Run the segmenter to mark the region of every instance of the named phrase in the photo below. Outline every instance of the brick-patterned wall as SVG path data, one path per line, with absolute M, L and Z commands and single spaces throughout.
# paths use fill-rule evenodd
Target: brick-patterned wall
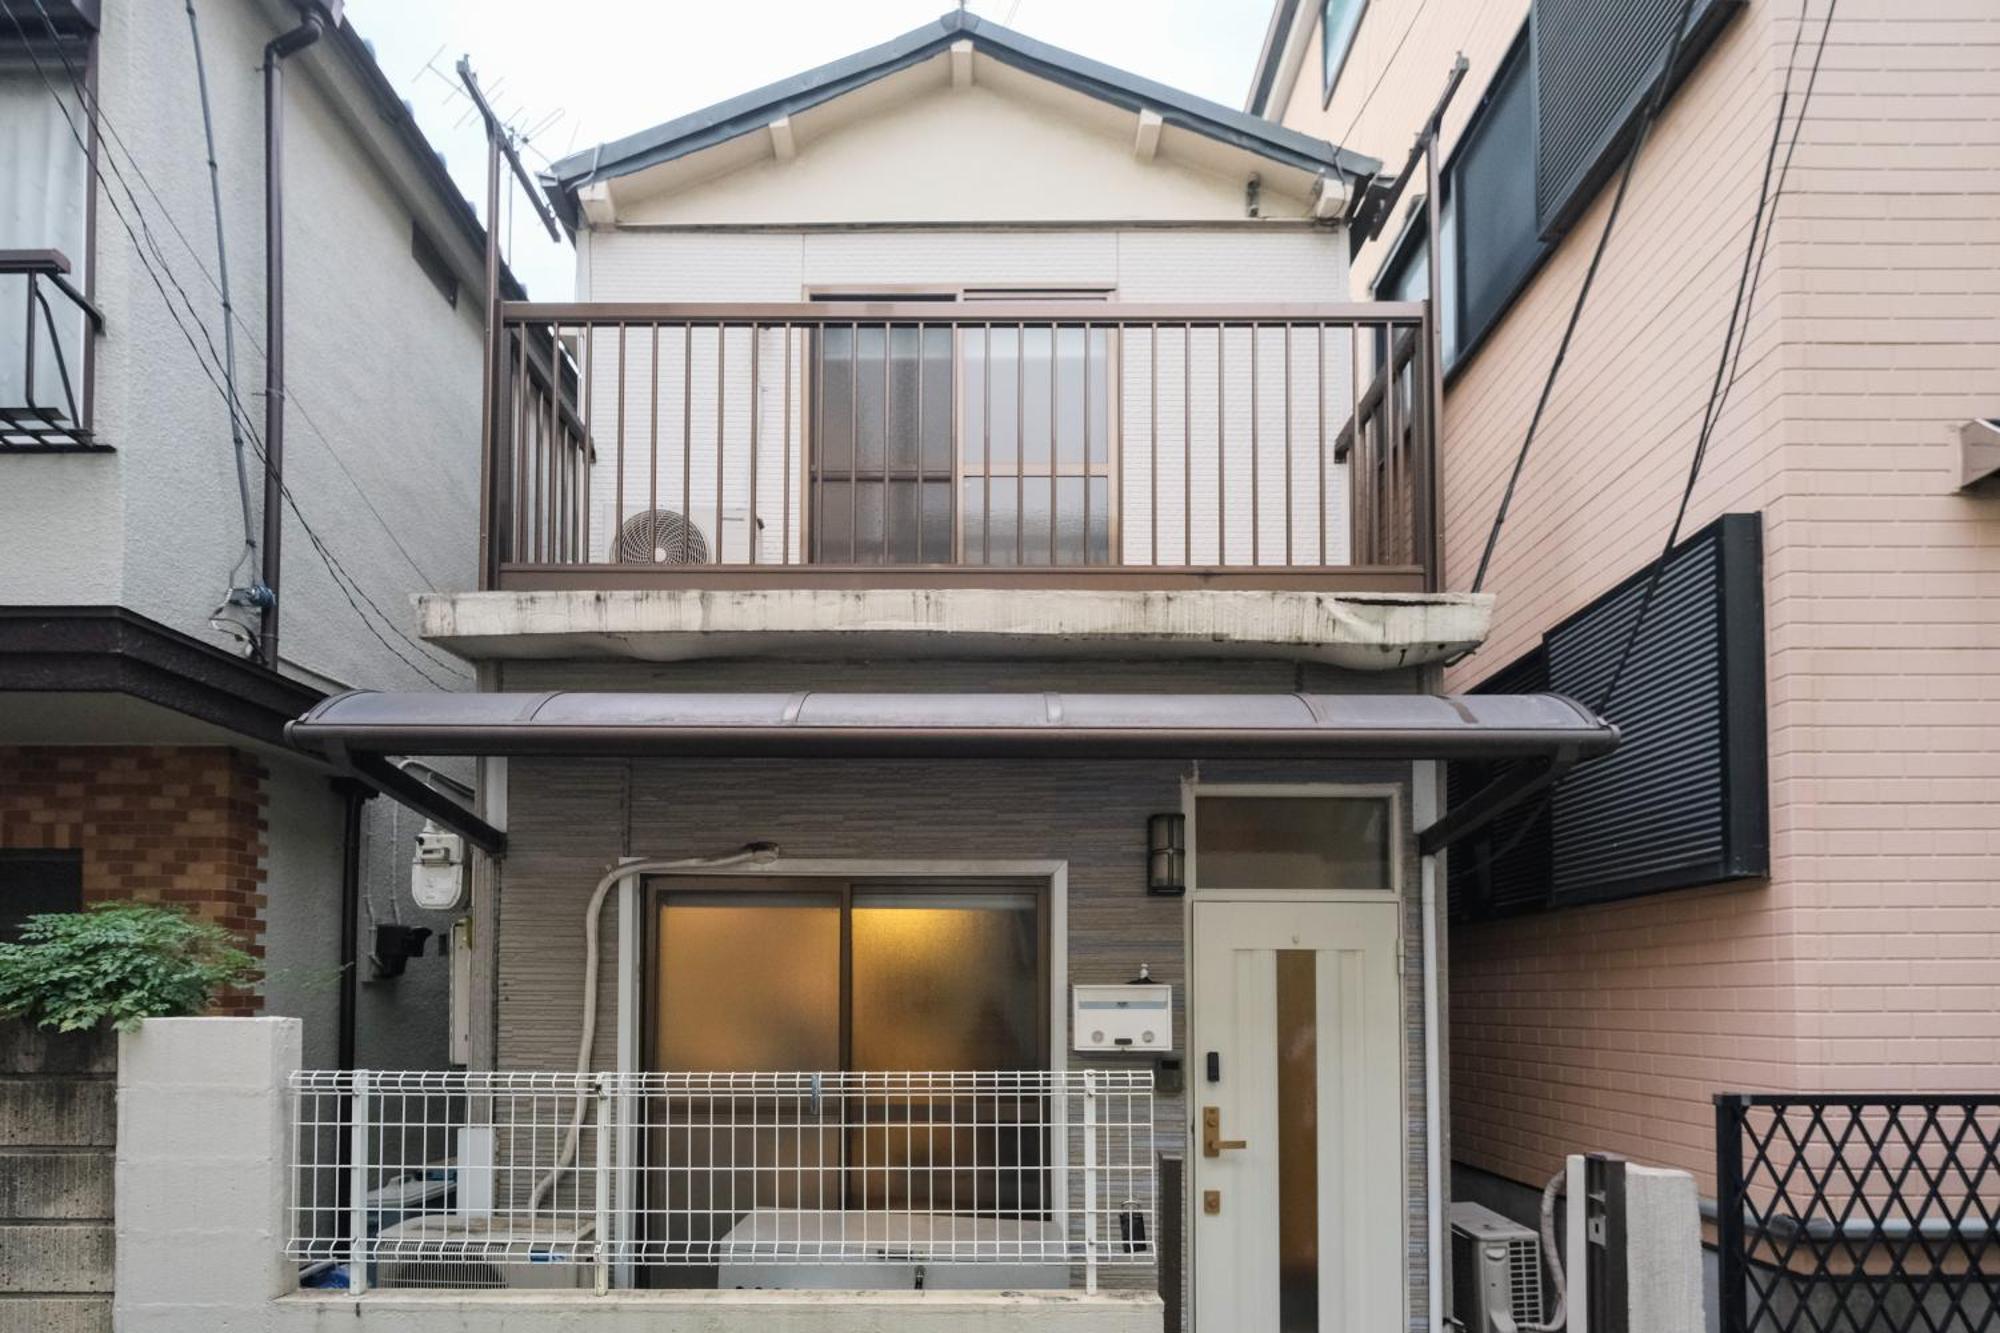
M 265 829 L 262 766 L 245 752 L 219 747 L 92 746 L 88 747 L 0 747 L 0 847 L 81 850 L 85 904 L 129 900 L 179 905 L 232 931 L 252 956 L 263 954 Z M 238 1017 L 256 1013 L 255 995 L 232 991 L 221 996 L 214 1012 Z

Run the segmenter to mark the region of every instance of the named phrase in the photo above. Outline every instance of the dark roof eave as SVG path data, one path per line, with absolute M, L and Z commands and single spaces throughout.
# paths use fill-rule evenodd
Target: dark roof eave
M 759 129 L 777 117 L 803 111 L 934 56 L 962 37 L 1002 62 L 1129 110 L 1152 109 L 1167 123 L 1311 173 L 1333 171 L 1361 180 L 1382 169 L 1379 161 L 1234 109 L 1049 45 L 960 11 L 876 46 L 640 132 L 569 156 L 555 164 L 547 178 L 549 192 L 570 220 L 575 217 L 574 192 L 584 184 L 628 174 L 684 157 Z

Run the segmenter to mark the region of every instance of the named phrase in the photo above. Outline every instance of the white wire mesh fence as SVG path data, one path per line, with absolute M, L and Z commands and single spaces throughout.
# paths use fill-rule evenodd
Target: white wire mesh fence
M 294 1155 L 289 1254 L 308 1265 L 343 1267 L 348 1286 L 623 1286 L 641 1266 L 675 1269 L 674 1281 L 743 1287 L 908 1285 L 945 1272 L 952 1286 L 1066 1286 L 1072 1266 L 1094 1287 L 1098 1265 L 1154 1264 L 1157 1232 L 1152 1073 L 1138 1069 L 1074 1071 L 687 1073 L 610 1074 L 306 1071 L 293 1075 Z M 834 1269 L 873 1268 L 842 1281 Z

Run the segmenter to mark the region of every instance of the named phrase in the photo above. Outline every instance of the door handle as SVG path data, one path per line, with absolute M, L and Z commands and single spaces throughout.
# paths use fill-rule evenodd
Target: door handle
M 1211 1158 L 1218 1157 L 1224 1150 L 1239 1150 L 1248 1147 L 1245 1140 L 1226 1140 L 1221 1137 L 1221 1109 L 1215 1106 L 1204 1106 L 1202 1113 L 1202 1146 L 1203 1156 Z

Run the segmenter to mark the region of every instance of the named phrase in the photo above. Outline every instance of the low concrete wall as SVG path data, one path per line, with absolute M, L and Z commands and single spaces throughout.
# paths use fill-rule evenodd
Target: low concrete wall
M 114 1084 L 117 1044 L 106 1032 L 51 1035 L 18 1021 L 0 1022 L 0 1333 L 107 1333 L 112 1328 Z
M 300 1023 L 294 1019 L 178 1019 L 149 1021 L 121 1042 L 118 1075 L 118 1194 L 116 1324 L 121 1333 L 292 1333 L 338 1329 L 345 1333 L 437 1333 L 504 1328 L 515 1333 L 570 1333 L 581 1328 L 672 1333 L 1009 1333 L 1059 1326 L 1074 1333 L 1157 1333 L 1162 1324 L 1162 1303 L 1150 1293 L 660 1291 L 656 1292 L 372 1292 L 361 1295 L 296 1291 L 294 1267 L 282 1254 L 286 1234 L 290 1124 L 286 1082 L 300 1060 Z

